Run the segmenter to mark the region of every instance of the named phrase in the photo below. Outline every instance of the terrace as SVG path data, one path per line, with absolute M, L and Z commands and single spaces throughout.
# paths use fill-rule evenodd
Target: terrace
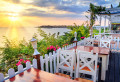
M 8 76 L 6 77 L 4 77 L 3 73 L 0 73 L 0 81 L 11 82 L 11 81 L 16 82 L 21 82 L 25 81 L 27 82 L 31 81 L 38 82 L 42 81 L 43 82 L 57 82 L 55 81 L 62 82 L 62 81 L 66 82 L 70 81 L 71 82 L 112 82 L 118 82 L 120 81 L 119 76 L 120 78 L 120 55 L 119 57 L 120 49 L 120 38 L 119 34 L 113 33 L 112 34 L 111 23 L 112 23 L 111 19 L 115 19 L 110 17 L 116 17 L 116 14 L 117 14 L 118 17 L 120 15 L 118 13 L 112 13 L 115 12 L 119 12 L 117 11 L 113 11 L 113 9 L 109 9 L 111 14 L 107 14 L 103 12 L 99 14 L 100 18 L 100 25 L 101 27 L 101 17 L 105 17 L 105 27 L 106 25 L 106 18 L 110 19 L 109 20 L 109 33 L 106 33 L 105 28 L 104 26 L 104 33 L 101 33 L 101 28 L 100 26 L 99 29 L 99 34 L 97 35 L 92 36 L 91 31 L 90 34 L 91 36 L 86 38 L 81 38 L 84 40 L 77 41 L 77 33 L 75 32 L 74 36 L 75 38 L 72 44 L 62 47 L 62 49 L 57 49 L 57 50 L 44 55 L 45 56 L 40 56 L 40 54 L 37 50 L 37 40 L 34 38 L 31 40 L 34 51 L 33 55 L 34 59 L 33 58 L 32 64 L 29 60 L 25 61 L 26 65 L 25 66 L 27 67 L 23 68 L 23 65 L 20 63 L 24 61 L 22 60 L 21 60 L 17 63 L 18 67 L 17 72 L 12 68 L 11 67 L 8 71 Z M 53 47 L 51 49 L 55 47 L 51 46 L 49 47 Z
M 78 77 L 80 78 L 79 81 L 82 82 L 89 82 L 91 80 L 95 82 L 97 81 L 100 82 L 102 81 L 107 82 L 119 82 L 120 70 L 119 71 L 120 66 L 120 62 L 119 58 L 120 58 L 119 54 L 120 46 L 120 40 L 118 36 L 118 38 L 110 36 L 101 36 L 101 40 L 99 36 L 95 36 L 91 38 L 86 38 L 80 41 L 74 41 L 74 43 L 66 46 L 61 49 L 62 50 L 58 49 L 56 53 L 54 50 L 51 54 L 51 51 L 49 54 L 45 54 L 45 57 L 41 56 L 39 58 L 39 54 L 41 54 L 37 51 L 36 40 L 37 39 L 32 39 L 33 43 L 34 53 L 33 55 L 35 59 L 33 59 L 32 66 L 29 61 L 27 61 L 26 66 L 26 68 L 23 68 L 23 65 L 19 65 L 18 67 L 18 71 L 16 73 L 12 68 L 8 70 L 8 74 L 9 76 L 4 78 L 3 74 L 1 72 L 0 75 L 0 81 L 6 81 L 4 82 L 15 81 L 20 81 L 18 82 L 25 81 L 54 81 L 52 82 L 59 80 L 60 82 L 63 81 L 69 82 L 67 81 L 73 82 L 75 81 L 74 78 Z M 60 68 L 59 67 L 59 71 L 58 68 L 60 64 L 57 62 L 61 61 L 65 64 L 69 65 L 67 62 L 69 61 L 70 64 L 71 59 L 67 60 L 64 58 L 63 58 L 58 61 L 58 56 L 60 52 L 64 55 L 64 53 L 70 54 L 72 58 L 73 55 L 74 55 L 73 59 L 74 58 L 76 58 L 75 56 L 78 56 L 79 53 L 83 53 L 80 51 L 85 51 L 87 54 L 88 52 L 95 55 L 97 52 L 98 54 L 97 64 L 99 65 L 99 73 L 95 72 L 92 74 L 96 73 L 96 79 L 91 78 L 91 76 L 87 75 L 87 72 L 83 73 L 82 74 L 80 77 L 78 76 L 76 76 L 77 73 L 81 73 L 77 71 L 77 68 L 78 67 L 74 67 L 74 71 L 76 71 L 75 73 L 73 72 L 75 75 L 71 75 L 71 72 L 67 69 L 71 69 L 69 67 L 64 69 Z M 105 41 L 110 41 L 110 46 L 108 46 L 109 44 L 101 46 L 101 43 L 103 39 L 108 39 Z M 89 68 L 89 66 L 88 65 L 89 70 L 93 71 L 94 69 Z M 75 63 L 78 63 L 78 60 L 76 60 L 77 62 Z M 84 62 L 83 64 L 86 62 L 83 61 L 81 62 Z M 68 52 L 70 52 L 70 53 L 66 53 Z M 89 55 L 88 59 L 90 57 Z M 97 41 L 97 46 L 96 44 Z M 95 60 L 94 63 L 95 65 Z M 62 73 L 57 73 L 60 72 Z M 49 77 L 51 78 L 46 78 Z M 75 48 L 75 52 L 74 50 Z M 70 73 L 70 77 L 69 75 Z M 91 41 L 93 42 L 90 42 Z M 75 54 L 76 52 L 76 55 Z M 44 72 L 45 71 L 47 72 Z M 55 75 L 56 74 L 58 75 Z M 27 79 L 28 78 L 30 79 Z

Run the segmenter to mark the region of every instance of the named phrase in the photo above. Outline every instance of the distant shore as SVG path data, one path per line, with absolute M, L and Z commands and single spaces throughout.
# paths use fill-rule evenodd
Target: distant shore
M 44 25 L 42 26 L 37 27 L 40 28 L 68 28 L 69 26 L 73 26 L 71 25 L 66 26 L 68 25 Z

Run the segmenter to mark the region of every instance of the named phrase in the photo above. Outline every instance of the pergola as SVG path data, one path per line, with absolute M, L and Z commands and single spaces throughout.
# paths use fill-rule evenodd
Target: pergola
M 104 22 L 104 34 L 105 32 L 106 20 L 107 18 L 108 20 L 108 26 L 111 34 L 113 32 L 111 28 L 112 23 L 116 24 L 120 24 L 120 7 L 115 7 L 117 8 L 106 8 L 106 11 L 102 11 L 101 14 L 100 12 L 98 16 L 100 16 L 100 22 L 99 20 L 100 24 L 101 27 L 101 24 L 102 18 L 104 18 L 105 19 Z M 99 33 L 101 33 L 101 28 L 99 28 Z

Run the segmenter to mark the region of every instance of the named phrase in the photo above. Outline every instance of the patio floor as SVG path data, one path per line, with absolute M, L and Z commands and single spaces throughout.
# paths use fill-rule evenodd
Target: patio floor
M 120 52 L 111 52 L 110 57 L 108 71 L 106 73 L 106 78 L 105 82 L 120 82 Z

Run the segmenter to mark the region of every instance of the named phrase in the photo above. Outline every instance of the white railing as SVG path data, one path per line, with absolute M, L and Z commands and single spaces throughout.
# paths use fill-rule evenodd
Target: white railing
M 45 55 L 44 59 L 43 56 L 40 56 L 41 68 L 41 70 L 52 73 L 55 73 L 56 71 L 56 62 L 57 64 L 56 60 L 57 61 L 56 57 L 57 59 L 57 52 L 56 54 L 54 50 L 52 55 L 51 51 L 48 56 L 48 54 L 45 54 Z
M 3 81 L 15 76 L 16 75 L 25 71 L 26 70 L 31 68 L 32 67 L 37 68 L 37 60 L 35 59 L 33 59 L 33 65 L 30 65 L 32 64 L 28 61 L 26 62 L 26 66 L 27 67 L 23 68 L 23 65 L 19 65 L 18 67 L 18 71 L 16 73 L 15 70 L 12 68 L 11 67 L 8 71 L 8 76 L 6 77 L 5 78 L 3 73 L 0 73 L 0 82 L 4 82 Z
M 49 54 L 45 54 L 45 57 L 41 56 L 40 57 L 41 66 L 41 70 L 52 73 L 56 73 L 57 59 L 57 51 L 55 52 L 54 50 L 52 54 L 51 51 Z M 37 68 L 37 60 L 35 59 L 34 58 L 32 62 L 34 63 L 31 65 L 30 62 L 26 62 L 26 66 L 27 67 L 23 68 L 23 65 L 19 65 L 18 67 L 18 71 L 16 73 L 15 70 L 12 68 L 11 67 L 8 71 L 8 76 L 6 77 L 5 78 L 3 73 L 0 73 L 0 82 L 1 82 L 15 76 L 16 75 L 25 71 L 26 70 L 32 68 L 30 67 Z M 62 50 L 66 50 L 72 48 L 76 46 L 76 43 L 72 43 L 72 44 L 66 46 L 62 48 Z M 78 43 L 77 41 L 77 44 L 81 44 L 82 42 L 83 41 L 79 41 Z
M 49 54 L 45 54 L 45 56 L 40 56 L 41 68 L 41 70 L 52 73 L 56 73 L 57 59 L 57 51 L 55 52 L 54 50 L 51 54 L 51 51 Z M 16 75 L 17 74 L 18 74 L 32 67 L 37 68 L 37 60 L 35 59 L 33 59 L 33 63 L 31 66 L 30 62 L 27 62 L 26 64 L 26 68 L 23 68 L 23 65 L 19 65 L 18 67 L 18 71 L 16 72 L 15 73 L 14 69 L 10 68 L 8 71 L 8 77 L 3 78 L 5 77 L 4 76 L 1 72 L 0 75 L 0 81 L 3 81 Z M 63 50 L 67 50 L 72 48 L 76 46 L 76 43 L 72 43 L 72 44 L 66 46 L 61 49 Z M 78 41 L 77 44 L 78 45 L 84 45 L 84 40 L 80 40 L 82 41 Z M 115 38 L 112 40 L 119 42 L 120 41 L 119 38 Z M 118 42 L 117 44 L 119 44 Z
M 112 40 L 116 43 L 112 44 L 111 45 L 111 50 L 120 50 L 120 38 L 118 37 L 114 37 Z

